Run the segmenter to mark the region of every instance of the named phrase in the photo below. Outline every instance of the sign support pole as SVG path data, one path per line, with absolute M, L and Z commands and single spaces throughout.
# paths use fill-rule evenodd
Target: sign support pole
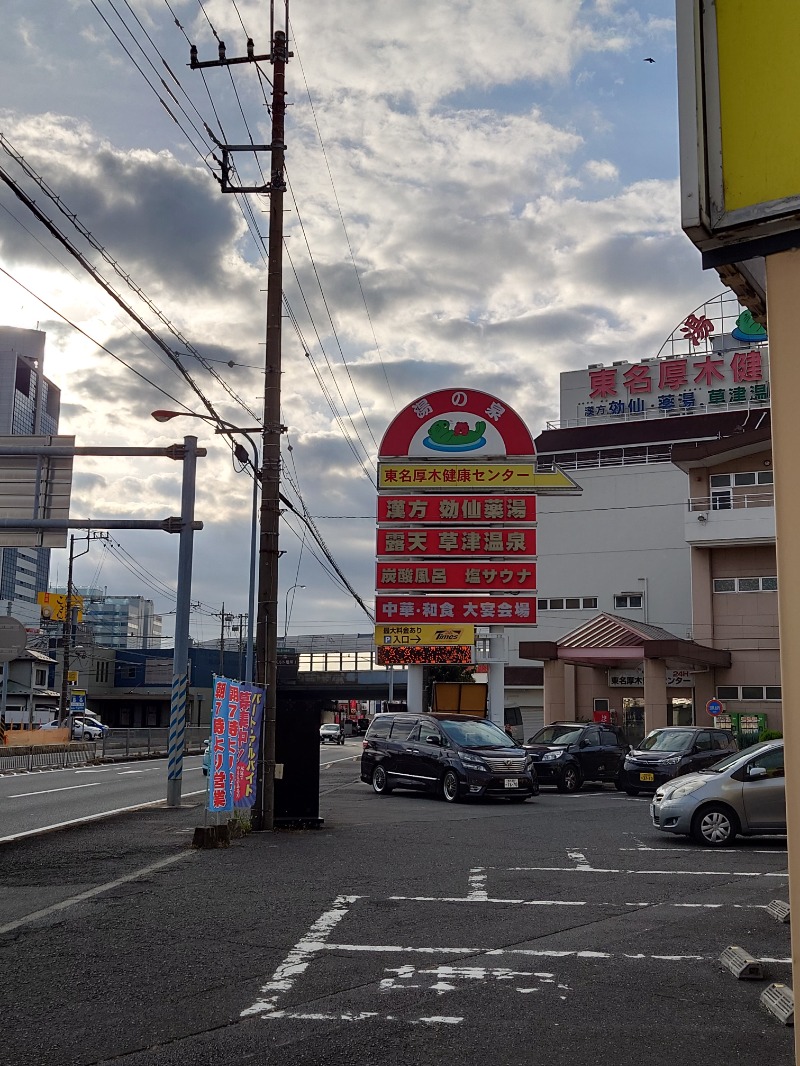
M 428 710 L 424 705 L 424 666 L 415 664 L 408 666 L 407 675 L 407 694 L 406 698 L 408 710 L 413 713 L 424 713 Z
M 800 288 L 800 248 L 767 257 L 766 261 L 772 395 L 772 446 L 775 486 L 776 540 L 783 724 L 790 904 L 800 913 L 800 778 L 793 771 L 800 760 L 800 717 L 797 710 L 800 697 L 800 659 L 793 652 L 800 644 L 800 549 L 796 533 L 800 525 L 800 497 L 795 489 L 800 441 L 794 399 L 800 392 L 800 360 L 797 354 L 797 339 L 800 334 L 800 313 L 796 296 Z M 793 971 L 797 975 L 800 956 L 800 922 L 794 922 L 791 929 Z M 800 1030 L 795 1028 L 795 1059 L 800 1063 Z
M 502 626 L 492 626 L 490 630 L 489 646 L 490 650 L 490 661 L 488 667 L 488 684 L 489 720 L 500 728 L 504 730 L 505 720 L 504 712 L 505 700 L 505 645 L 504 630 Z

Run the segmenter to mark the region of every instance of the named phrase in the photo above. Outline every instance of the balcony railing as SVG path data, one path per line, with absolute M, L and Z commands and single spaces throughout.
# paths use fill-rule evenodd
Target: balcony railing
M 770 490 L 750 493 L 733 492 L 729 494 L 721 493 L 708 497 L 695 497 L 688 500 L 688 510 L 695 512 L 708 512 L 725 511 L 754 508 L 774 507 L 774 492 Z

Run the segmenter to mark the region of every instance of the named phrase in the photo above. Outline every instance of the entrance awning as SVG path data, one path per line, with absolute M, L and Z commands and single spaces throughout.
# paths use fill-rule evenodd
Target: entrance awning
M 601 613 L 556 641 L 520 641 L 519 654 L 521 659 L 546 661 L 557 660 L 582 666 L 612 667 L 650 659 L 663 659 L 675 668 L 706 667 L 729 668 L 731 664 L 730 651 L 711 648 L 690 640 L 682 639 L 662 628 L 608 613 Z

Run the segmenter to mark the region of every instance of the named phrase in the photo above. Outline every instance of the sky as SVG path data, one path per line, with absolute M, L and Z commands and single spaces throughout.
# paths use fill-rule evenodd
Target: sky
M 282 414 L 282 492 L 312 520 L 340 571 L 369 607 L 374 597 L 376 458 L 382 435 L 399 410 L 428 391 L 456 386 L 485 391 L 511 404 L 535 436 L 558 418 L 559 373 L 596 363 L 653 356 L 686 315 L 722 290 L 680 228 L 674 0 L 351 0 L 347 5 L 291 0 L 287 92 Z M 0 167 L 171 350 L 222 419 L 259 434 L 264 388 L 267 195 L 223 195 L 213 143 L 269 143 L 270 63 L 189 69 L 190 42 L 202 61 L 216 58 L 221 39 L 229 57 L 245 56 L 248 35 L 258 56 L 269 52 L 270 12 L 264 0 L 5 0 L 0 52 Z M 81 445 L 162 447 L 195 433 L 209 454 L 199 461 L 194 556 L 192 635 L 201 641 L 219 635 L 222 614 L 247 611 L 252 482 L 208 423 L 186 416 L 161 426 L 149 415 L 154 409 L 207 410 L 181 371 L 4 183 L 0 184 L 0 324 L 46 331 L 45 374 L 62 389 L 61 430 Z M 372 624 L 302 523 L 288 510 L 281 516 L 279 629 L 291 633 L 369 633 Z M 161 519 L 180 511 L 180 465 L 163 458 L 76 460 L 72 517 Z M 171 632 L 178 539 L 163 532 L 113 531 L 122 552 L 96 541 L 76 543 L 75 582 L 152 598 Z M 267 154 L 237 158 L 243 183 L 260 185 Z M 66 583 L 66 552 L 54 550 L 51 582 Z

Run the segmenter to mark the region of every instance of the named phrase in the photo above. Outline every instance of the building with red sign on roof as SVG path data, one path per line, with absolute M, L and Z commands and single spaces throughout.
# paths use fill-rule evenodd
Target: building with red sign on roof
M 764 726 L 780 729 L 781 717 L 774 510 L 770 445 L 769 360 L 766 334 L 728 293 L 686 317 L 657 357 L 562 373 L 560 419 L 535 440 L 539 467 L 551 462 L 570 474 L 582 487 L 582 495 L 538 501 L 538 629 L 521 634 L 511 650 L 512 662 L 543 661 L 545 677 L 543 720 L 590 718 L 595 711 L 611 710 L 632 741 L 657 724 L 711 723 L 704 708 L 710 698 L 719 698 L 736 729 L 749 736 Z

